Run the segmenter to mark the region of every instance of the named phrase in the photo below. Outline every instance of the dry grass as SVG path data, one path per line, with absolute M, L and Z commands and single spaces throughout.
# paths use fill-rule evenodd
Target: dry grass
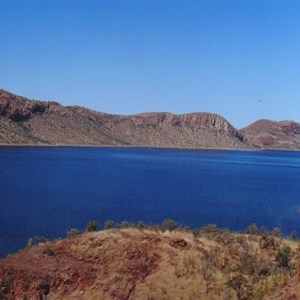
M 265 239 L 260 236 L 235 234 L 225 231 L 202 233 L 195 239 L 191 232 L 176 231 L 162 233 L 146 229 L 142 231 L 135 228 L 128 228 L 86 233 L 47 245 L 32 248 L 22 253 L 0 261 L 0 279 L 1 294 L 0 299 L 16 299 L 24 293 L 24 285 L 28 295 L 36 294 L 36 288 L 38 283 L 48 284 L 50 289 L 47 299 L 200 299 L 272 299 L 299 299 L 290 296 L 299 297 L 300 293 L 298 264 L 299 256 L 299 247 L 298 242 L 271 237 L 266 246 Z M 275 260 L 278 248 L 285 245 L 289 246 L 294 250 L 291 262 L 294 266 L 292 278 L 285 269 L 279 267 Z M 56 255 L 50 256 L 42 254 L 46 247 L 50 247 Z M 9 288 L 14 290 L 13 294 L 8 292 Z

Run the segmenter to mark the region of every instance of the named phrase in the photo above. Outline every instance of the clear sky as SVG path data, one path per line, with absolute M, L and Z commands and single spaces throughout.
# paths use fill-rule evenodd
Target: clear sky
M 167 111 L 175 113 L 200 112 L 212 112 L 222 115 L 239 129 L 260 118 L 300 121 L 300 1 L 125 1 L 62 1 L 0 0 L 0 88 L 31 98 L 43 100 L 55 100 L 65 105 L 81 105 L 106 113 L 130 114 L 148 111 Z

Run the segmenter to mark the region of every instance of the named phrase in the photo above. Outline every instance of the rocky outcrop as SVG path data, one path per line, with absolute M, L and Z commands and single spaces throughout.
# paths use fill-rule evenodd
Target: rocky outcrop
M 156 126 L 163 123 L 168 124 L 175 127 L 178 126 L 185 126 L 194 129 L 201 129 L 205 128 L 227 133 L 242 139 L 242 136 L 227 120 L 220 116 L 212 113 L 194 113 L 177 115 L 169 113 L 146 113 L 134 116 L 131 118 L 135 125 L 143 125 L 148 124 Z
M 260 148 L 277 149 L 289 149 L 293 150 L 296 149 L 300 149 L 300 124 L 292 121 L 281 121 L 277 122 L 268 120 L 260 120 L 256 122 L 241 130 L 244 137 L 245 142 L 246 142 Z
M 148 113 L 126 116 L 101 113 L 80 106 L 63 106 L 53 101 L 48 102 L 31 100 L 0 89 L 0 144 L 64 145 L 86 145 L 164 147 L 209 149 L 280 149 L 300 150 L 300 124 L 292 121 L 285 121 L 277 122 L 266 120 L 260 120 L 241 130 L 234 128 L 227 120 L 220 116 L 212 113 L 192 113 L 178 115 L 166 112 Z
M 128 116 L 106 114 L 97 112 L 78 106 L 66 107 L 54 102 L 46 102 L 31 100 L 0 90 L 0 144 L 28 144 L 77 145 L 95 145 L 128 146 L 199 148 L 242 148 L 246 146 L 242 143 L 243 137 L 229 122 L 220 116 L 209 113 L 196 113 L 177 115 L 169 113 L 146 113 Z
M 44 113 L 49 106 L 49 104 L 44 103 L 40 101 L 36 101 L 25 99 L 27 98 L 17 96 L 3 90 L 0 90 L 0 116 L 5 117 L 14 121 L 24 121 L 29 119 L 33 114 Z

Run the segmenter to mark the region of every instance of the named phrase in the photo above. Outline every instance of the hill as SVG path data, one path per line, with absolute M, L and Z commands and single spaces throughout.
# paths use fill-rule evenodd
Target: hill
M 259 235 L 231 233 L 210 225 L 199 231 L 185 229 L 163 232 L 157 228 L 139 229 L 135 228 L 115 229 L 79 234 L 59 241 L 44 243 L 27 249 L 20 253 L 0 260 L 0 299 L 51 299 L 245 299 L 270 299 L 293 300 L 300 299 L 299 243 L 291 240 L 284 240 L 265 232 Z
M 78 106 L 65 106 L 53 101 L 43 101 L 31 100 L 24 97 L 15 95 L 4 90 L 0 90 L 0 144 L 33 145 L 80 145 L 115 146 L 162 147 L 212 149 L 277 149 L 300 150 L 300 124 L 292 121 L 282 121 L 278 122 L 266 120 L 260 120 L 241 130 L 234 128 L 227 120 L 220 116 L 212 113 L 193 113 L 177 115 L 165 112 L 153 113 L 144 113 L 127 116 L 102 113 Z
M 256 122 L 241 130 L 245 142 L 256 146 L 260 148 L 277 149 L 281 149 L 300 150 L 300 124 L 292 121 L 281 121 L 277 122 L 268 120 L 258 120 Z
M 129 116 L 115 115 L 100 113 L 81 107 L 65 107 L 56 102 L 46 102 L 31 100 L 13 94 L 0 89 L 0 144 L 67 145 L 95 145 L 118 146 L 132 146 L 202 148 L 244 148 L 241 134 L 225 119 L 217 115 L 209 113 L 195 113 L 179 115 L 168 113 L 147 113 Z

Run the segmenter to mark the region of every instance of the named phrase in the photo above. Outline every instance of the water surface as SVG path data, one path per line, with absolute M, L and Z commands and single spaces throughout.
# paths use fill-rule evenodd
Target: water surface
M 235 230 L 243 230 L 251 223 L 256 223 L 261 226 L 273 227 L 278 226 L 287 234 L 293 230 L 300 230 L 300 152 L 292 152 L 262 151 L 258 152 L 232 151 L 175 150 L 165 149 L 46 147 L 1 147 L 0 152 L 0 256 L 24 247 L 29 237 L 36 235 L 52 238 L 64 237 L 67 229 L 72 227 L 83 228 L 89 220 L 98 219 L 102 225 L 107 220 L 138 222 L 140 220 L 155 223 L 167 218 L 173 218 L 179 223 L 197 227 L 212 223 Z

